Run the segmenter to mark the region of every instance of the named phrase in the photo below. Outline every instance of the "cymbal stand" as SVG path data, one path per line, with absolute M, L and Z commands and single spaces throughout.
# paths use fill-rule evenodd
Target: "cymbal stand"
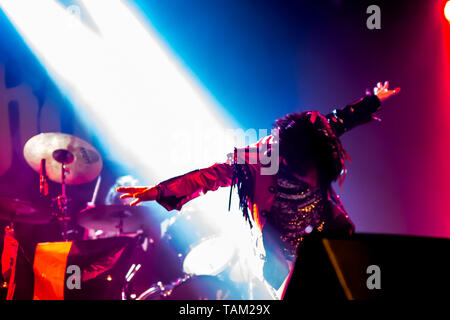
M 70 200 L 67 196 L 66 189 L 65 179 L 65 175 L 70 171 L 63 162 L 61 165 L 61 194 L 57 196 L 56 200 L 57 206 L 57 218 L 61 225 L 62 229 L 62 236 L 64 241 L 69 241 L 68 236 L 68 222 L 70 221 L 70 217 L 67 214 L 67 205 Z
M 124 220 L 123 222 L 124 217 L 122 213 L 119 216 L 119 221 L 118 225 L 116 225 L 117 232 L 117 236 L 121 236 L 123 233 L 123 224 Z
M 68 222 L 70 221 L 70 217 L 67 214 L 67 205 L 70 200 L 67 196 L 66 191 L 66 187 L 65 178 L 66 174 L 70 172 L 69 168 L 66 167 L 66 165 L 72 163 L 75 159 L 74 155 L 70 151 L 63 149 L 58 149 L 53 152 L 52 156 L 55 160 L 61 164 L 61 194 L 56 198 L 57 206 L 57 218 L 60 223 L 62 227 L 62 235 L 64 241 L 68 241 Z

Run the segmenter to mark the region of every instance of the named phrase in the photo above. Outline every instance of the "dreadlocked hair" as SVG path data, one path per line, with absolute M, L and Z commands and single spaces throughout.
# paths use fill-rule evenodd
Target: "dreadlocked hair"
M 335 135 L 326 118 L 317 111 L 312 112 L 290 113 L 281 118 L 277 119 L 274 125 L 278 132 L 279 147 L 281 157 L 286 160 L 289 169 L 301 176 L 305 176 L 311 170 L 316 168 L 318 172 L 319 183 L 322 188 L 328 188 L 330 184 L 338 179 L 341 185 L 346 175 L 345 159 L 350 160 L 339 138 Z

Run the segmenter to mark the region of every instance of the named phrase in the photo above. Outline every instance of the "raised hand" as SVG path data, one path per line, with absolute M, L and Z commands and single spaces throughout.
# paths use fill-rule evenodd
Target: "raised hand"
M 382 102 L 392 96 L 400 92 L 400 88 L 397 88 L 393 90 L 389 90 L 389 82 L 387 81 L 386 80 L 383 86 L 381 82 L 378 82 L 376 87 L 374 89 L 374 93 L 379 99 Z
M 157 187 L 117 187 L 116 191 L 124 194 L 120 196 L 120 199 L 133 198 L 137 199 L 130 203 L 130 206 L 134 206 L 138 204 L 143 201 L 151 201 L 156 200 L 156 199 L 158 195 L 158 191 Z

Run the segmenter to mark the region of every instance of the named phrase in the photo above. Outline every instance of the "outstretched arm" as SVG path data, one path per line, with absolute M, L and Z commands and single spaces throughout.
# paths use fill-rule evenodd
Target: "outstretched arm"
M 401 91 L 399 87 L 393 90 L 389 90 L 389 83 L 387 80 L 383 86 L 381 82 L 379 82 L 373 91 L 373 95 L 369 95 L 349 105 L 342 109 L 336 109 L 331 113 L 326 116 L 327 117 L 332 128 L 336 135 L 339 136 L 357 126 L 368 122 L 372 120 L 375 113 L 379 110 L 381 102 L 382 102 Z
M 233 175 L 233 167 L 227 163 L 215 164 L 210 167 L 193 171 L 188 173 L 162 182 L 155 186 L 149 187 L 121 187 L 117 188 L 118 192 L 125 193 L 119 198 L 136 198 L 130 205 L 133 206 L 143 201 L 156 201 L 161 205 L 168 210 L 180 210 L 183 205 L 187 202 L 209 191 L 214 191 L 221 187 L 230 186 Z

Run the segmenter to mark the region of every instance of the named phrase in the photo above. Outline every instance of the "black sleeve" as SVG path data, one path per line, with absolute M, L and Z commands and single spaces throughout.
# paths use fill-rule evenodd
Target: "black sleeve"
M 333 130 L 337 136 L 341 136 L 344 133 L 352 129 L 357 126 L 368 122 L 372 120 L 372 115 L 379 109 L 380 105 L 380 101 L 376 95 L 368 95 L 353 103 L 348 105 L 342 109 L 336 109 L 326 116 Z

